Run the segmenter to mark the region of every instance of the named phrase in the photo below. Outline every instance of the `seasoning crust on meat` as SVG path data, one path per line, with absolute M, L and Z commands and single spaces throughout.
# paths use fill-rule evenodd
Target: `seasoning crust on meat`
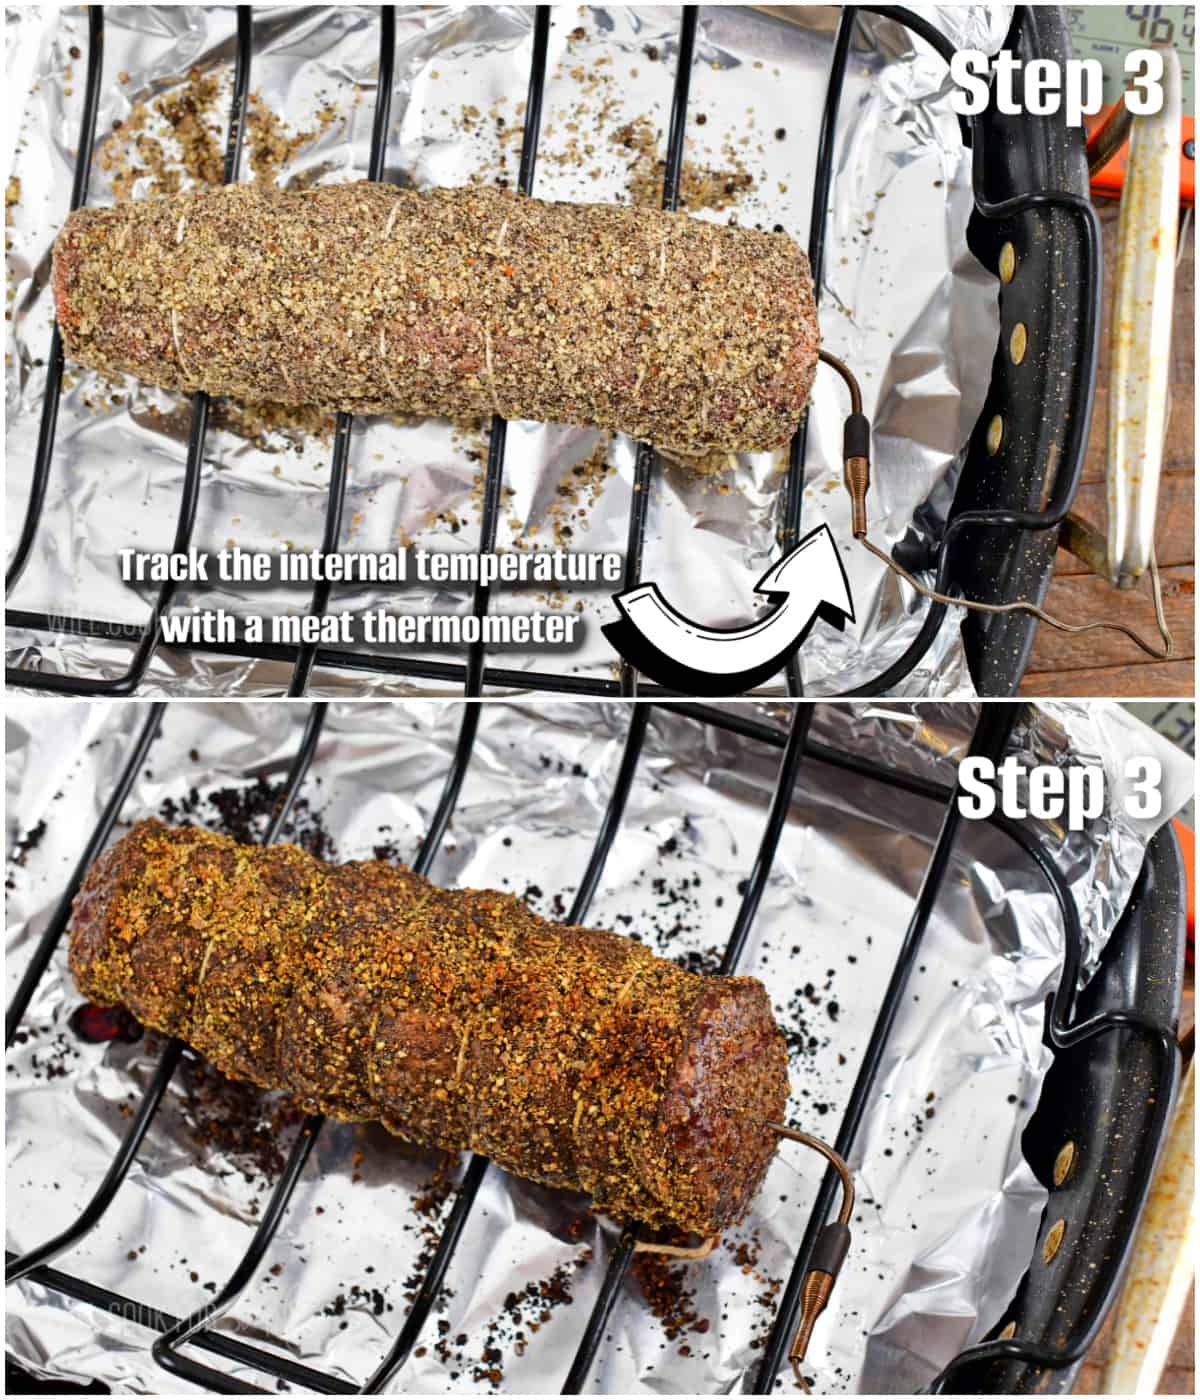
M 784 1115 L 788 1093 L 786 1048 L 762 984 L 750 977 L 700 977 L 615 934 L 545 922 L 509 893 L 440 889 L 412 871 L 380 860 L 327 865 L 294 846 L 251 847 L 200 829 L 142 821 L 93 864 L 75 901 L 70 934 L 70 967 L 81 992 L 96 1003 L 124 1005 L 147 1025 L 186 1041 L 226 1074 L 290 1092 L 305 1110 L 349 1120 L 379 1120 L 394 1133 L 421 1145 L 480 1152 L 520 1177 L 587 1193 L 613 1217 L 710 1235 L 741 1219 L 764 1176 L 777 1140 L 765 1125 Z
M 681 214 L 620 206 L 549 203 L 485 187 L 416 191 L 362 181 L 294 191 L 243 185 L 73 212 L 56 241 L 52 277 L 66 355 L 96 370 L 129 374 L 169 389 L 365 413 L 396 412 L 464 418 L 486 416 L 595 425 L 689 456 L 780 448 L 795 432 L 813 386 L 819 338 L 808 258 L 788 235 L 711 224 Z

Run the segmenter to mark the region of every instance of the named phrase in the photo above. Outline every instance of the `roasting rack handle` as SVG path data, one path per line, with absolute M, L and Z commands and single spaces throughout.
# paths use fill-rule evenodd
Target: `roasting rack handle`
M 1193 1059 L 1185 1074 L 1176 1111 L 1136 1240 L 1116 1316 L 1112 1347 L 1101 1389 L 1106 1394 L 1146 1395 L 1155 1393 L 1195 1275 L 1195 1079 Z

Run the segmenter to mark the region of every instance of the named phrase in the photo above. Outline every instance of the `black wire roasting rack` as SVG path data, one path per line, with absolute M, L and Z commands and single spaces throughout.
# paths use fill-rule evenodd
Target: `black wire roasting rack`
M 1022 1146 L 1049 1199 L 1029 1269 L 1008 1309 L 984 1342 L 965 1348 L 937 1377 L 936 1391 L 999 1393 L 1065 1389 L 1113 1301 L 1172 1108 L 1179 1058 L 1172 1028 L 1178 1019 L 1183 943 L 1183 886 L 1178 845 L 1169 831 L 1151 844 L 1133 896 L 1106 950 L 1101 968 L 1077 996 L 1083 944 L 1080 916 L 1069 884 L 1033 827 L 999 816 L 990 819 L 1040 875 L 1060 912 L 1066 950 L 1060 983 L 1046 1005 L 1045 1037 L 1055 1059 Z M 156 1334 L 152 1353 L 168 1372 L 218 1393 L 264 1393 L 210 1364 L 216 1358 L 309 1392 L 381 1393 L 406 1365 L 427 1325 L 489 1164 L 482 1156 L 471 1156 L 407 1315 L 377 1368 L 358 1386 L 216 1327 L 247 1291 L 274 1239 L 324 1123 L 320 1116 L 306 1117 L 244 1254 L 218 1292 L 182 1319 L 52 1266 L 103 1219 L 129 1173 L 184 1048 L 176 1039 L 165 1050 L 92 1201 L 69 1228 L 23 1255 L 6 1254 L 6 1283 L 23 1280 L 142 1324 Z M 957 790 L 811 739 L 812 705 L 796 705 L 786 728 L 767 722 L 755 708 L 690 704 L 669 707 L 687 718 L 780 753 L 774 794 L 718 971 L 735 971 L 765 890 L 795 791 L 810 764 L 831 765 L 849 782 L 886 785 L 927 801 L 941 812 L 940 824 L 870 1037 L 864 1046 L 834 1145 L 844 1157 L 852 1157 L 861 1124 L 873 1101 L 891 1030 L 962 832 Z M 90 863 L 107 844 L 166 714 L 164 704 L 150 707 L 104 810 L 28 963 L 6 1016 L 6 1044 L 10 1046 L 68 925 L 72 900 Z M 629 707 L 627 736 L 612 792 L 566 922 L 583 923 L 616 839 L 656 704 Z M 836 1199 L 837 1177 L 831 1168 L 823 1180 L 757 1368 L 755 1391 L 767 1394 L 781 1382 L 811 1251 Z M 611 1248 L 602 1283 L 562 1387 L 563 1393 L 582 1393 L 600 1351 L 639 1239 L 639 1225 L 625 1227 Z M 413 869 L 428 872 L 451 821 L 475 746 L 482 706 L 464 704 L 453 758 Z M 312 707 L 264 840 L 277 840 L 314 758 L 328 711 L 320 702 Z M 1009 747 L 1024 707 L 1012 703 L 981 706 L 969 749 L 998 761 Z M 1138 1084 L 1128 1112 L 1112 1112 L 1120 1087 Z M 1069 1144 L 1072 1169 L 1058 1169 Z
M 954 507 L 935 547 L 903 557 L 908 567 L 934 572 L 938 590 L 993 603 L 1044 599 L 1060 526 L 1078 487 L 1090 422 L 1098 344 L 1101 279 L 1097 217 L 1089 201 L 1082 137 L 1052 118 L 987 114 L 963 122 L 963 138 L 972 148 L 974 211 L 967 234 L 975 255 L 997 276 L 1001 329 L 987 402 L 960 460 Z M 615 680 L 489 665 L 482 642 L 473 643 L 461 660 L 434 660 L 366 650 L 240 642 L 183 644 L 206 655 L 279 663 L 290 671 L 286 694 L 303 696 L 316 669 L 436 684 L 474 698 L 488 687 L 608 696 L 664 695 L 625 662 Z M 6 666 L 8 684 L 74 696 L 137 694 L 161 645 L 160 620 L 176 603 L 178 584 L 165 582 L 143 627 L 106 620 L 9 607 L 6 623 L 25 634 L 66 634 L 133 646 L 129 664 L 116 674 L 78 675 L 44 669 L 39 660 Z M 819 136 L 808 251 L 820 297 L 840 101 L 860 9 L 902 24 L 949 63 L 955 47 L 933 26 L 907 9 L 887 6 L 845 6 L 834 41 Z M 1020 683 L 1036 624 L 1026 615 L 975 616 L 962 625 L 968 662 L 980 694 L 1011 694 Z M 39 436 L 23 524 L 5 580 L 9 599 L 29 561 L 46 505 L 63 377 L 62 344 L 56 327 L 49 351 Z M 699 7 L 685 5 L 680 19 L 662 205 L 672 211 L 678 204 Z M 102 80 L 104 8 L 91 5 L 84 105 L 71 199 L 72 210 L 86 202 Z M 551 6 L 536 7 L 518 189 L 532 194 L 546 78 Z M 199 392 L 192 399 L 190 433 L 173 549 L 185 553 L 192 540 L 201 488 L 210 399 Z M 254 42 L 251 6 L 238 6 L 235 69 L 224 163 L 225 183 L 238 179 Z M 394 6 L 379 9 L 379 72 L 368 175 L 383 178 L 390 120 L 396 33 Z M 1018 6 L 1006 44 L 1024 58 L 1064 55 L 1070 49 L 1059 7 Z M 640 582 L 656 457 L 651 446 L 637 446 L 622 590 Z M 336 420 L 321 552 L 338 550 L 349 469 L 352 417 L 342 412 Z M 791 444 L 778 521 L 777 546 L 782 553 L 801 535 L 808 433 L 806 417 Z M 947 606 L 932 603 L 913 642 L 885 671 L 850 694 L 888 694 L 918 666 L 947 620 Z M 479 551 L 495 547 L 504 479 L 506 422 L 497 415 L 492 423 L 483 492 Z M 803 694 L 801 667 L 794 656 L 784 672 L 789 694 Z M 323 616 L 330 602 L 331 586 L 322 581 L 315 587 L 310 611 Z M 486 616 L 491 588 L 479 583 L 473 597 L 473 616 Z M 1009 349 L 1018 324 L 1030 349 L 1015 361 Z

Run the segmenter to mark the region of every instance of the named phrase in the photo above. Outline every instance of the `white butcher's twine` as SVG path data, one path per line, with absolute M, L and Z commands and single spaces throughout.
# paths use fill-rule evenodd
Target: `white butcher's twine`
M 381 371 L 390 391 L 394 397 L 397 405 L 401 404 L 401 398 L 399 390 L 390 373 L 388 365 L 387 352 L 385 337 L 385 329 L 381 324 L 379 332 L 379 350 Z
M 450 1087 L 454 1088 L 458 1086 L 461 1080 L 465 1064 L 470 1038 L 470 1029 L 468 1023 L 464 1028 L 462 1033 L 455 1071 Z
M 171 323 L 172 337 L 177 363 L 180 370 L 184 375 L 188 374 L 184 359 L 177 309 L 172 306 L 171 313 Z M 183 241 L 187 220 L 187 215 L 181 215 L 176 230 L 174 242 L 178 247 Z
M 177 362 L 180 370 L 184 375 L 188 374 L 184 360 L 178 318 L 178 312 L 173 306 L 170 312 L 173 343 Z
M 495 413 L 499 416 L 503 416 L 496 391 L 492 345 L 490 328 L 485 325 L 484 330 L 485 354 L 485 371 L 489 392 Z

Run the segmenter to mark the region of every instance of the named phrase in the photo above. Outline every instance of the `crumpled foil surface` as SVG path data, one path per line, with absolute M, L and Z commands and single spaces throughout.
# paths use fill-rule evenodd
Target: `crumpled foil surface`
M 1018 1146 L 1049 1061 L 1042 1040 L 1043 1003 L 1062 965 L 1062 930 L 1054 901 L 1016 846 L 985 824 L 965 823 L 852 1158 L 861 1200 L 850 1259 L 809 1354 L 817 1392 L 913 1391 L 998 1320 L 1030 1258 L 1044 1198 Z M 806 758 L 741 967 L 766 983 L 791 1052 L 791 1122 L 834 1134 L 936 835 L 941 807 Z M 361 1386 L 399 1332 L 439 1215 L 416 1213 L 439 1161 L 370 1125 L 326 1124 L 274 1245 L 222 1328 Z M 590 1214 L 583 1199 L 520 1182 L 490 1167 L 448 1273 L 446 1294 L 394 1388 L 413 1393 L 558 1392 L 600 1285 L 615 1226 Z M 588 923 L 637 932 L 658 952 L 712 966 L 729 934 L 762 834 L 781 751 L 657 710 Z M 550 917 L 562 917 L 585 867 L 617 772 L 629 715 L 618 704 L 523 702 L 486 705 L 459 803 L 431 873 L 439 883 L 516 889 Z M 131 1172 L 100 1227 L 56 1265 L 135 1300 L 184 1316 L 213 1298 L 247 1246 L 279 1164 L 249 1162 L 201 1065 L 185 1055 Z M 747 1220 L 705 1261 L 664 1271 L 683 1291 L 666 1315 L 686 1322 L 674 1336 L 636 1278 L 626 1280 L 588 1385 L 606 1393 L 734 1393 L 747 1385 L 821 1177 L 820 1159 L 785 1143 Z M 7 1062 L 7 1248 L 24 1252 L 67 1225 L 96 1189 L 156 1060 L 152 1038 L 97 1046 L 76 1037 L 69 1019 L 80 1003 L 59 948 Z M 15 700 L 8 710 L 8 996 L 55 905 L 147 712 L 144 707 Z M 1081 834 L 1038 822 L 1038 834 L 1070 878 L 1093 964 L 1128 897 L 1151 832 L 1191 795 L 1192 762 L 1114 706 L 1046 706 L 1017 730 L 1015 750 L 1049 763 L 1100 762 L 1108 774 L 1108 809 Z M 328 834 L 338 859 L 370 857 L 380 844 L 411 861 L 425 832 L 454 752 L 462 710 L 456 704 L 334 705 L 301 797 L 298 826 Z M 259 778 L 279 783 L 300 740 L 303 706 L 173 705 L 121 815 L 124 824 L 192 798 L 192 821 L 218 826 Z M 144 1393 L 185 1388 L 156 1367 L 135 1309 L 104 1314 L 26 1281 L 7 1293 L 7 1347 L 36 1372 Z M 811 738 L 946 783 L 969 740 L 973 706 L 820 707 Z M 1163 762 L 1163 814 L 1153 822 L 1124 815 L 1125 759 L 1147 752 Z M 754 716 L 784 723 L 778 712 L 747 704 Z M 517 1293 L 520 1326 L 505 1309 Z
M 965 248 L 972 188 L 943 63 L 896 22 L 862 14 L 841 102 L 821 304 L 823 341 L 859 374 L 876 438 L 871 530 L 879 544 L 896 542 L 924 505 L 918 537 L 947 509 L 955 462 L 983 403 L 998 330 L 995 284 Z M 23 610 L 129 625 L 129 639 L 118 642 L 9 629 L 9 661 L 92 677 L 120 675 L 152 606 L 149 585 L 120 582 L 117 549 L 169 549 L 179 509 L 189 423 L 187 403 L 133 382 L 114 405 L 86 371 L 64 393 L 46 507 L 29 566 L 9 604 Z M 25 511 L 39 426 L 52 308 L 48 284 L 50 245 L 67 212 L 84 86 L 88 33 L 82 7 L 10 7 L 8 100 L 21 191 L 10 217 L 6 484 L 11 552 Z M 838 11 L 820 6 L 701 10 L 685 158 L 722 168 L 729 139 L 756 180 L 733 214 L 742 224 L 779 225 L 807 246 L 819 124 Z M 585 7 L 555 10 L 535 194 L 551 200 L 627 199 L 628 150 L 612 139 L 628 122 L 648 118 L 665 153 L 680 13 L 665 7 Z M 531 58 L 531 7 L 400 7 L 387 179 L 425 187 L 496 177 L 497 134 L 489 120 L 464 130 L 464 106 L 519 122 Z M 742 626 L 762 603 L 752 588 L 774 557 L 786 454 L 745 455 L 717 481 L 659 461 L 650 508 L 643 576 L 700 624 Z M 318 108 L 332 99 L 340 116 L 283 169 L 284 182 L 363 179 L 368 160 L 379 43 L 377 10 L 362 6 L 255 7 L 251 89 L 296 132 L 315 128 Z M 443 420 L 356 420 L 341 547 L 384 551 L 406 542 L 443 550 L 476 548 L 483 463 Z M 808 694 L 843 693 L 881 673 L 917 635 L 926 605 L 851 540 L 840 458 L 845 387 L 823 369 L 811 409 L 803 529 L 828 521 L 843 552 L 858 616 L 842 635 L 820 624 L 801 651 Z M 311 437 L 297 451 L 278 433 L 264 446 L 215 427 L 208 433 L 194 542 L 200 548 L 315 549 L 322 537 L 332 450 Z M 234 7 L 108 6 L 98 134 L 103 139 L 137 102 L 179 88 L 190 72 L 232 74 Z M 556 425 L 513 423 L 509 433 L 499 547 L 551 545 L 559 484 L 597 447 L 597 433 Z M 587 632 L 577 651 L 492 653 L 496 665 L 611 679 L 615 657 L 599 629 L 618 615 L 606 590 L 575 592 L 562 601 L 533 590 L 495 594 L 492 608 L 524 611 L 581 604 Z M 279 693 L 290 668 L 196 652 L 160 650 L 143 693 L 182 695 Z M 624 553 L 632 490 L 634 443 L 616 439 L 609 448 L 610 474 L 569 547 Z M 944 696 L 973 694 L 956 623 L 952 618 L 899 693 Z M 995 51 L 1003 40 L 1011 6 L 914 6 L 960 43 Z M 335 609 L 470 610 L 469 592 L 414 588 L 334 590 Z M 184 589 L 177 598 L 244 615 L 304 610 L 308 591 L 247 592 L 230 583 L 204 595 Z M 317 673 L 312 694 L 406 693 L 438 686 L 359 670 Z M 112 202 L 111 175 L 93 169 L 90 202 Z M 585 162 L 562 158 L 581 128 L 592 147 Z M 611 80 L 575 111 L 597 72 Z M 696 216 L 725 220 L 731 212 L 697 209 Z

